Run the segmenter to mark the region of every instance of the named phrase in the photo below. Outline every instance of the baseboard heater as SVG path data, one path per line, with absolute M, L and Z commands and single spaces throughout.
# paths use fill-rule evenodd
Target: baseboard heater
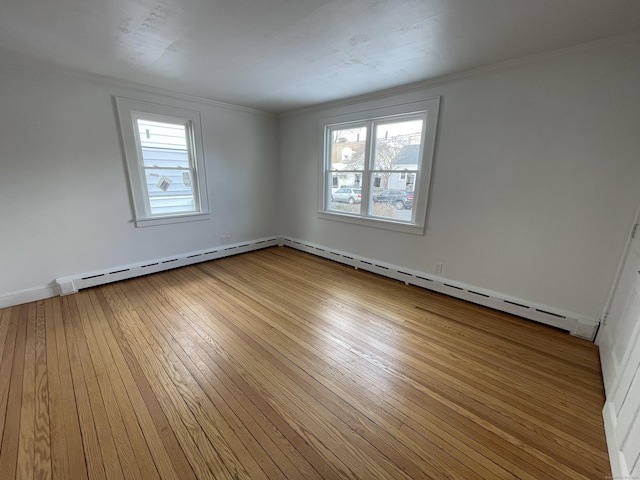
M 82 289 L 144 275 L 225 257 L 278 245 L 282 242 L 279 237 L 271 237 L 251 241 L 225 245 L 218 247 L 159 259 L 151 261 L 116 267 L 111 269 L 96 271 L 83 274 L 61 277 L 56 279 L 60 295 L 66 295 L 75 293 Z
M 283 245 L 357 268 L 401 281 L 405 283 L 441 293 L 568 331 L 573 335 L 590 340 L 594 339 L 600 322 L 576 314 L 506 296 L 499 293 L 452 281 L 421 272 L 392 265 L 312 243 L 287 237 L 271 237 L 218 247 L 114 268 L 57 278 L 56 282 L 61 296 L 75 293 L 82 289 L 144 275 L 279 245 Z
M 374 273 L 401 281 L 407 284 L 420 287 L 518 316 L 567 331 L 572 335 L 594 341 L 600 321 L 593 320 L 574 313 L 561 310 L 548 306 L 532 303 L 522 299 L 511 297 L 495 292 L 460 283 L 447 280 L 443 278 L 377 261 L 301 240 L 283 237 L 281 244 L 286 246 Z

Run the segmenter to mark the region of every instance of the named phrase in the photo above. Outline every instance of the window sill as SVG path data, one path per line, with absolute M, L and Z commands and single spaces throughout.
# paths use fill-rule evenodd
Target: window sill
M 377 228 L 399 232 L 420 235 L 424 235 L 425 225 L 411 224 L 367 217 L 362 217 L 351 215 L 322 211 L 321 211 L 317 213 L 320 219 L 336 221 Z
M 192 214 L 184 214 L 169 216 L 157 217 L 141 218 L 135 219 L 135 223 L 136 227 L 145 227 L 190 222 L 210 220 L 210 213 L 194 213 Z

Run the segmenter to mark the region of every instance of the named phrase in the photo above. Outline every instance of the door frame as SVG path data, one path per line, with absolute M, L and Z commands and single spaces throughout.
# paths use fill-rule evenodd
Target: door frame
M 637 226 L 640 222 L 640 203 L 639 203 L 635 214 L 634 219 L 628 232 L 627 239 L 617 267 L 616 273 L 610 289 L 600 323 L 600 327 L 596 335 L 594 342 L 596 345 L 600 345 L 600 341 L 602 337 L 602 333 L 606 326 L 607 318 L 617 291 L 623 271 L 630 249 L 633 239 L 634 229 L 636 229 L 636 235 L 640 235 L 639 226 Z

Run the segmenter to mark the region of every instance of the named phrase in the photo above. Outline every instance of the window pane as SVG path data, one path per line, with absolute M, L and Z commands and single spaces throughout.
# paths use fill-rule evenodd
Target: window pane
M 403 171 L 401 172 L 389 171 L 383 172 L 375 172 L 372 181 L 372 193 L 376 194 L 384 190 L 391 189 L 411 191 L 414 191 L 418 172 L 416 171 Z
M 141 145 L 151 147 L 186 149 L 186 131 L 185 124 L 179 123 L 170 123 L 153 121 L 145 119 L 138 119 L 137 122 Z
M 334 171 L 347 170 L 364 170 L 364 164 L 365 152 L 367 129 L 365 125 L 361 127 L 345 128 L 333 128 L 329 130 L 330 136 L 330 163 L 329 168 Z
M 335 191 L 340 188 L 344 188 L 348 187 L 355 188 L 362 188 L 362 173 L 358 172 L 335 172 L 330 175 L 332 175 L 331 190 Z
M 137 124 L 142 154 L 143 167 L 148 194 L 151 215 L 167 215 L 183 213 L 189 213 L 197 211 L 194 193 L 194 184 L 192 164 L 189 156 L 187 123 L 178 123 L 160 122 L 147 119 L 139 118 Z
M 189 168 L 190 164 L 187 146 L 187 132 L 184 124 L 176 123 L 166 123 L 153 121 L 145 119 L 138 119 L 137 123 L 143 159 L 143 165 L 146 167 L 176 167 Z
M 422 139 L 422 133 L 423 119 L 412 120 L 377 124 L 375 127 L 375 135 L 374 170 L 417 170 L 419 167 L 419 158 L 420 146 Z
M 371 215 L 375 217 L 380 217 L 398 221 L 412 222 L 412 212 L 414 201 L 414 191 L 403 188 L 390 188 L 382 189 L 375 186 L 377 178 L 383 180 L 378 174 L 374 174 L 373 187 L 371 198 Z
M 189 170 L 166 170 L 153 168 L 145 169 L 146 184 L 149 196 L 150 209 L 152 215 L 167 215 L 179 213 L 187 213 L 196 211 L 196 207 L 194 198 L 193 181 L 191 174 Z
M 190 166 L 188 152 L 186 148 L 181 150 L 175 149 L 162 148 L 142 146 L 143 163 L 145 167 L 174 168 L 174 167 L 185 168 L 189 168 Z

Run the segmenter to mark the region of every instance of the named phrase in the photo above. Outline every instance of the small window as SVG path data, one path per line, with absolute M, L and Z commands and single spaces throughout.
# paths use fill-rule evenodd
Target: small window
M 322 194 L 320 214 L 324 218 L 374 226 L 412 233 L 423 233 L 426 220 L 427 204 L 439 102 L 439 97 L 429 100 L 392 108 L 369 110 L 367 114 L 388 112 L 392 110 L 394 114 L 375 116 L 359 119 L 357 113 L 327 119 L 323 122 L 324 150 L 322 161 Z M 333 191 L 338 182 L 342 188 L 348 186 L 348 191 Z M 360 195 L 356 196 L 353 191 L 359 188 Z M 397 113 L 404 107 L 407 113 Z M 338 121 L 346 117 L 349 121 Z M 411 107 L 422 107 L 415 110 Z
M 208 206 L 199 113 L 194 111 L 118 98 L 117 103 L 134 207 L 136 226 L 142 226 L 208 219 Z

